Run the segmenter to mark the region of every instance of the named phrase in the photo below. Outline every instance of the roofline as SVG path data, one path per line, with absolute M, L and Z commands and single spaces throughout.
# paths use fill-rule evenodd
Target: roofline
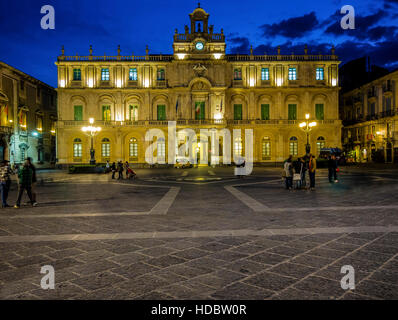
M 388 77 L 392 75 L 393 73 L 397 73 L 398 75 L 398 69 L 396 69 L 392 71 L 385 75 L 370 81 L 365 83 L 362 85 L 351 90 L 347 92 L 343 93 L 343 96 L 347 95 L 354 92 L 355 91 L 360 89 L 374 82 L 380 81 L 382 79 L 386 77 Z
M 22 76 L 29 79 L 33 82 L 35 82 L 41 84 L 41 85 L 53 90 L 55 90 L 55 87 L 53 87 L 50 85 L 32 76 L 14 67 L 2 61 L 0 61 L 0 66 L 2 66 L 6 68 L 8 68 Z

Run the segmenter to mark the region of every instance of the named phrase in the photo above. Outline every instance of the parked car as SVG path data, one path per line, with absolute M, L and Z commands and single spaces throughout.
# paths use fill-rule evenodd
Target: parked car
M 183 169 L 187 168 L 191 168 L 193 167 L 192 163 L 187 159 L 189 158 L 182 157 L 178 157 L 174 166 L 175 168 L 179 169 L 179 168 Z

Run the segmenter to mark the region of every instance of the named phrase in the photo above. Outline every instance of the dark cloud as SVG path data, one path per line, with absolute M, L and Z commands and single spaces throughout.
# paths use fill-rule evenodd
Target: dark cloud
M 355 12 L 355 29 L 349 29 L 345 30 L 341 28 L 341 20 L 344 15 L 337 11 L 329 18 L 323 22 L 328 25 L 324 33 L 337 36 L 350 36 L 359 40 L 378 40 L 382 38 L 390 38 L 390 36 L 394 34 L 397 29 L 396 27 L 382 27 L 374 26 L 378 23 L 384 18 L 388 17 L 390 15 L 386 10 L 380 9 L 373 14 L 362 16 Z
M 228 43 L 229 42 L 231 47 L 230 52 L 234 54 L 240 53 L 241 54 L 245 54 L 249 51 L 250 47 L 250 42 L 248 38 L 246 37 L 235 37 L 228 39 Z
M 273 37 L 278 35 L 283 36 L 287 38 L 298 38 L 318 27 L 319 22 L 314 11 L 310 13 L 299 17 L 294 17 L 284 20 L 280 21 L 279 23 L 267 24 L 260 26 L 261 31 L 262 29 L 263 36 L 268 37 L 272 36 Z

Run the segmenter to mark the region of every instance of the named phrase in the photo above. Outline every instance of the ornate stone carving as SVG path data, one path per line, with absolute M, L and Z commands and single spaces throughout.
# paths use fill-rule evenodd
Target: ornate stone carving
M 203 65 L 201 63 L 197 63 L 199 64 L 194 65 L 193 69 L 195 73 L 195 75 L 200 77 L 204 76 L 207 71 L 207 68 Z

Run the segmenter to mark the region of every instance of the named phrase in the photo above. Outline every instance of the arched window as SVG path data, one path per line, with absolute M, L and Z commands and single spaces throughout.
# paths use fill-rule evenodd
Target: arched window
M 323 137 L 318 137 L 317 140 L 317 154 L 319 155 L 321 153 L 321 149 L 325 148 L 325 138 Z
M 82 140 L 79 138 L 75 138 L 73 144 L 73 157 L 76 158 L 81 158 L 82 156 Z
M 136 161 L 138 158 L 138 142 L 136 138 L 131 138 L 129 142 L 129 156 L 131 161 Z
M 294 156 L 298 155 L 298 141 L 297 137 L 291 137 L 289 140 L 289 154 Z
M 234 154 L 238 156 L 242 156 L 243 152 L 242 139 L 240 138 L 236 138 L 234 142 Z
M 103 158 L 109 158 L 110 156 L 110 140 L 108 138 L 104 138 L 102 141 L 101 148 L 101 154 Z
M 262 141 L 262 159 L 265 160 L 270 160 L 271 154 L 271 145 L 270 138 L 268 137 L 264 137 Z
M 161 138 L 157 140 L 157 155 L 158 159 L 165 159 L 166 155 L 166 146 L 164 138 Z

